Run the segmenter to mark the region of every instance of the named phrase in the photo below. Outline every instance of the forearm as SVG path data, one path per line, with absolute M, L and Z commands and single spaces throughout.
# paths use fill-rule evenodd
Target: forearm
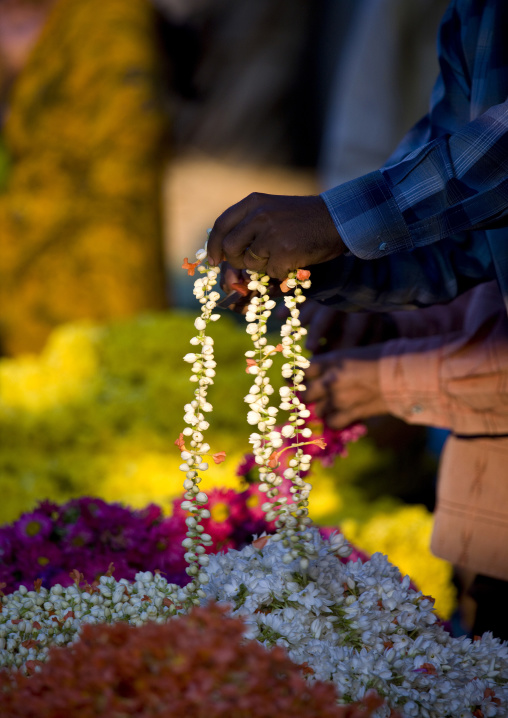
M 455 332 L 444 336 L 414 339 L 399 339 L 385 343 L 379 365 L 381 390 L 390 412 L 410 423 L 438 426 L 448 428 L 459 434 L 508 434 L 508 399 L 503 389 L 508 379 L 508 321 L 503 309 L 495 316 L 490 314 L 472 330 Z
M 508 102 L 493 107 L 455 133 L 441 136 L 419 147 L 398 163 L 369 174 L 330 190 L 322 194 L 342 240 L 354 255 L 363 259 L 377 259 L 387 254 L 421 247 L 461 232 L 476 229 L 488 229 L 502 226 L 508 212 L 508 181 L 505 170 L 508 153 Z

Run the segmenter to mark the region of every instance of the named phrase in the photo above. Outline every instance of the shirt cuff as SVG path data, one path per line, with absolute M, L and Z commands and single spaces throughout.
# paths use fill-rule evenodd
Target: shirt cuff
M 387 182 L 382 173 L 378 170 L 321 193 L 341 238 L 352 254 L 361 259 L 377 259 L 393 252 L 412 249 L 413 243 L 406 223 Z

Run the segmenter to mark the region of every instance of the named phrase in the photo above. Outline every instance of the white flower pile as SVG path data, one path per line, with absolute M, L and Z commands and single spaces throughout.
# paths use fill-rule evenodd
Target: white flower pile
M 290 657 L 298 664 L 306 663 L 314 673 L 308 679 L 333 680 L 344 702 L 362 698 L 372 687 L 405 717 L 432 718 L 470 718 L 508 715 L 508 644 L 487 634 L 480 639 L 454 638 L 439 624 L 433 611 L 433 601 L 412 588 L 408 577 L 402 578 L 397 568 L 390 564 L 385 556 L 376 553 L 369 561 L 341 563 L 336 554 L 342 553 L 346 545 L 344 537 L 338 533 L 324 541 L 314 528 L 312 532 L 316 557 L 310 560 L 308 572 L 300 572 L 298 559 L 291 564 L 284 564 L 285 548 L 271 538 L 261 550 L 252 546 L 211 556 L 207 572 L 210 580 L 205 588 L 206 598 L 231 603 L 233 615 L 242 615 L 247 622 L 249 638 L 255 638 L 266 646 L 279 645 L 287 649 Z M 388 715 L 389 711 L 385 706 L 377 714 L 380 718 Z
M 97 586 L 92 587 L 91 592 L 74 584 L 68 587 L 56 585 L 49 590 L 42 587 L 37 591 L 29 590 L 24 586 L 0 599 L 0 667 L 22 667 L 29 661 L 45 661 L 51 645 L 63 646 L 79 638 L 79 631 L 83 624 L 97 624 L 124 621 L 137 627 L 149 621 L 166 622 L 169 617 L 177 613 L 188 597 L 187 591 L 174 584 L 170 584 L 160 575 L 149 571 L 138 573 L 134 582 L 123 579 L 117 581 L 112 577 L 102 576 Z
M 254 638 L 266 646 L 282 645 L 297 664 L 305 663 L 313 672 L 308 679 L 333 680 L 344 702 L 361 698 L 373 687 L 407 718 L 472 718 L 508 715 L 508 644 L 487 634 L 478 640 L 451 637 L 436 621 L 432 600 L 411 588 L 408 576 L 401 580 L 400 572 L 381 553 L 364 562 L 342 563 L 337 556 L 349 555 L 350 548 L 341 533 L 324 540 L 312 529 L 315 556 L 303 573 L 298 560 L 284 564 L 285 547 L 270 537 L 262 548 L 249 547 L 209 556 L 203 603 L 211 599 L 230 604 L 232 615 L 241 615 L 247 622 L 247 637 Z M 137 627 L 149 621 L 162 623 L 181 612 L 189 594 L 159 575 L 141 571 L 134 582 L 103 576 L 93 593 L 75 585 L 29 592 L 25 586 L 1 598 L 0 627 L 0 667 L 24 667 L 28 661 L 46 661 L 50 644 L 62 646 L 79 639 L 81 625 L 124 621 Z M 376 715 L 385 718 L 389 710 L 381 707 Z

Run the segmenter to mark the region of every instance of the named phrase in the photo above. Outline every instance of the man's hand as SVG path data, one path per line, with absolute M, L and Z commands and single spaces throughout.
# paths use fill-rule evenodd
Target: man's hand
M 328 261 L 342 254 L 346 248 L 338 233 L 324 201 L 318 196 L 284 196 L 253 193 L 228 209 L 216 220 L 208 241 L 208 259 L 213 266 L 225 260 L 236 270 L 248 269 L 265 273 L 274 278 L 284 279 L 289 271 Z
M 374 344 L 396 338 L 398 334 L 396 323 L 389 313 L 348 313 L 309 299 L 301 306 L 299 318 L 302 324 L 308 328 L 306 347 L 314 354 L 328 353 L 334 350 L 352 349 L 356 347 Z M 277 314 L 282 318 L 286 318 L 288 312 L 282 307 Z
M 228 295 L 224 301 L 226 304 L 219 302 L 219 306 L 226 306 L 231 310 L 237 313 L 245 314 L 252 298 L 257 292 L 248 290 L 248 285 L 250 278 L 245 270 L 238 270 L 231 267 L 226 261 L 221 264 L 220 283 L 221 289 Z M 280 283 L 277 281 L 270 280 L 268 286 L 268 290 L 271 298 L 281 296 Z
M 307 390 L 303 394 L 303 401 L 316 403 L 315 411 L 331 428 L 340 429 L 352 423 L 372 417 L 390 413 L 381 392 L 379 374 L 379 361 L 381 354 L 381 345 L 377 344 L 350 350 L 334 351 L 314 358 L 306 373 Z

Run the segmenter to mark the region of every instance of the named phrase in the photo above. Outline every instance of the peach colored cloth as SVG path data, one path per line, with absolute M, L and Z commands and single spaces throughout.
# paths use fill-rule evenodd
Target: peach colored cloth
M 396 316 L 400 331 L 407 336 L 386 343 L 380 363 L 381 388 L 391 412 L 408 422 L 447 428 L 453 432 L 447 441 L 440 464 L 434 530 L 430 547 L 435 554 L 473 571 L 508 581 L 508 320 L 501 295 L 494 282 L 477 287 L 450 305 Z
M 435 516 L 431 547 L 432 552 L 456 565 L 463 566 L 474 572 L 508 581 L 508 438 L 480 438 L 470 439 L 458 438 L 452 435 L 447 440 L 441 460 Z
M 380 364 L 380 376 L 381 388 L 391 413 L 410 423 L 429 425 L 451 429 L 456 434 L 477 435 L 508 434 L 508 320 L 501 295 L 495 283 L 491 282 L 478 287 L 449 305 L 408 313 L 403 319 L 398 312 L 395 316 L 404 337 L 386 342 Z

